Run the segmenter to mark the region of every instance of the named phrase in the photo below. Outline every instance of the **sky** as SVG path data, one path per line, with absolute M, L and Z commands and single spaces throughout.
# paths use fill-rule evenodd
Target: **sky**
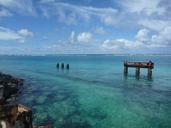
M 0 54 L 20 54 L 27 55 L 33 54 L 37 55 L 52 54 L 171 54 L 171 0 L 0 0 Z

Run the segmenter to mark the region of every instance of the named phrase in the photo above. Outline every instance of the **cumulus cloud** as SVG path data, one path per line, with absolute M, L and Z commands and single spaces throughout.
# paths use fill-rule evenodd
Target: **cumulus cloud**
M 109 49 L 116 49 L 121 48 L 125 48 L 127 40 L 121 39 L 117 39 L 115 40 L 105 40 L 102 46 Z
M 144 28 L 139 30 L 135 36 L 135 40 L 121 39 L 105 40 L 102 45 L 103 48 L 108 49 L 121 49 L 121 50 L 125 49 L 130 50 L 134 49 L 134 50 L 147 48 L 148 49 L 156 47 L 160 48 L 163 47 L 171 47 L 171 27 L 168 27 L 157 33 L 155 35 L 151 35 L 151 31 L 147 29 Z
M 102 47 L 106 48 L 107 49 L 123 50 L 134 49 L 140 48 L 141 44 L 140 42 L 136 42 L 125 39 L 114 39 L 112 40 L 105 40 L 102 45 Z
M 26 14 L 32 15 L 36 13 L 36 11 L 42 15 L 49 18 L 57 19 L 59 21 L 54 25 L 60 25 L 57 23 L 62 22 L 59 24 L 75 25 L 76 29 L 80 31 L 80 33 L 76 33 L 75 31 L 72 31 L 69 37 L 65 41 L 61 42 L 59 40 L 59 46 L 63 47 L 63 46 L 72 48 L 75 47 L 85 48 L 89 45 L 95 48 L 101 46 L 106 49 L 121 49 L 125 51 L 128 49 L 143 49 L 155 47 L 171 47 L 171 37 L 170 39 L 171 31 L 171 27 L 170 14 L 171 5 L 169 0 L 131 0 L 113 1 L 118 5 L 105 6 L 101 7 L 87 4 L 83 3 L 77 4 L 70 4 L 72 3 L 77 3 L 68 1 L 61 2 L 61 0 L 40 0 L 36 1 L 30 0 L 0 0 L 0 17 L 11 16 L 15 16 L 15 14 Z M 1 27 L 0 28 L 0 40 L 13 40 L 23 42 L 29 37 L 34 36 L 34 33 L 26 29 L 17 30 L 13 30 Z M 112 31 L 111 33 L 119 32 L 113 35 L 107 35 L 105 30 Z M 93 39 L 92 33 L 85 31 L 92 31 L 93 29 L 93 33 L 96 33 L 96 39 Z M 125 35 L 129 37 L 129 39 L 121 36 L 121 31 Z M 134 34 L 135 30 L 138 30 L 136 34 L 132 36 L 132 39 L 130 39 L 130 35 Z M 101 41 L 101 43 L 96 43 L 96 45 L 93 45 L 96 40 Z M 89 28 L 93 26 L 97 27 L 96 25 L 102 26 L 97 28 Z M 85 23 L 89 24 L 82 28 L 81 28 Z M 124 33 L 130 32 L 129 36 Z M 97 37 L 103 35 L 102 39 Z M 106 40 L 102 41 L 103 38 L 106 38 Z M 112 40 L 110 36 L 114 36 Z M 111 2 L 107 2 L 108 5 Z M 70 26 L 66 26 L 70 29 Z M 86 43 L 88 42 L 94 42 L 92 43 Z M 71 28 L 73 29 L 73 25 Z M 57 45 L 53 46 L 56 47 Z
M 150 31 L 147 29 L 140 29 L 137 33 L 135 37 L 138 41 L 146 43 L 149 41 L 149 35 Z
M 169 46 L 168 45 L 170 46 L 171 44 L 171 35 L 170 37 L 171 33 L 171 27 L 168 27 L 166 28 L 161 31 L 156 35 L 153 35 L 152 38 L 152 42 L 156 43 L 157 44 Z
M 33 34 L 31 31 L 30 31 L 26 29 L 22 29 L 18 31 L 14 31 L 7 28 L 1 27 L 0 28 L 0 40 L 4 40 L 8 41 L 12 40 L 20 42 L 25 42 L 26 38 L 27 38 L 34 35 Z
M 83 43 L 87 43 L 91 41 L 92 39 L 92 34 L 89 32 L 81 32 L 77 34 L 76 35 L 75 31 L 72 31 L 70 35 L 69 40 L 70 44 L 74 45 L 73 44 Z
M 92 34 L 87 32 L 84 32 L 80 33 L 77 37 L 78 42 L 89 42 L 92 38 Z

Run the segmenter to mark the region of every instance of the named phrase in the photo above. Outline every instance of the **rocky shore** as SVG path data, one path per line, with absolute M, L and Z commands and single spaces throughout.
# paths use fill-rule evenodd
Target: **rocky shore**
M 22 86 L 24 81 L 23 79 L 16 78 L 10 75 L 0 73 L 0 128 L 15 128 L 13 127 L 22 128 L 51 128 L 52 126 L 51 124 L 44 126 L 33 126 L 32 123 L 32 110 L 24 105 L 18 104 L 15 103 L 15 99 L 19 91 L 20 86 Z
M 5 74 L 1 73 L 0 74 L 0 103 L 1 105 L 9 103 L 15 100 L 16 95 L 18 92 L 20 86 L 23 85 L 23 81 L 25 80 L 17 78 L 16 78 L 10 75 Z

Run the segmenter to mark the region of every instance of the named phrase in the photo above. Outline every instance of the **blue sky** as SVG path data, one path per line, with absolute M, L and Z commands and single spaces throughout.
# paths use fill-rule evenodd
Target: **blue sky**
M 119 54 L 145 54 L 149 53 L 164 54 L 171 54 L 171 2 L 168 0 L 0 0 L 0 54 L 100 54 L 106 53 Z

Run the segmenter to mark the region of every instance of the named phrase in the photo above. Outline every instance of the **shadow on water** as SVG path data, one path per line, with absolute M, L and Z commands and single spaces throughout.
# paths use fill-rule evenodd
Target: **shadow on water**
M 123 74 L 124 80 L 126 80 L 130 78 L 135 78 L 135 80 L 140 80 L 153 81 L 153 77 L 149 77 L 144 75 L 135 75 L 127 74 Z
M 123 80 L 124 87 L 131 87 L 129 86 L 134 87 L 143 87 L 147 88 L 147 87 L 151 89 L 152 89 L 153 83 L 153 78 L 148 78 L 147 76 L 141 75 L 143 76 L 130 75 L 125 74 L 123 75 L 124 81 Z M 132 84 L 129 83 L 132 82 Z M 136 82 L 133 82 L 134 81 Z M 133 85 L 135 86 L 132 86 Z

